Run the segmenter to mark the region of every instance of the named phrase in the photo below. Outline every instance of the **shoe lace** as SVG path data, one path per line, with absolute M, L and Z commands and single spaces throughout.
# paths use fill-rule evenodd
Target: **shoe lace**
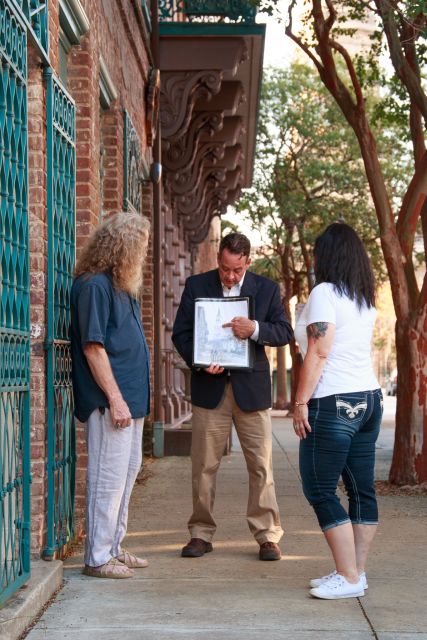
M 337 589 L 343 586 L 344 582 L 344 580 L 342 576 L 337 573 L 336 572 L 330 576 L 326 581 L 324 584 L 324 586 L 330 589 Z
M 112 557 L 106 564 L 106 565 L 115 566 L 123 566 L 123 565 L 116 557 Z
M 324 582 L 328 581 L 332 578 L 337 574 L 337 571 L 335 570 L 334 569 L 331 573 L 323 577 L 322 579 Z

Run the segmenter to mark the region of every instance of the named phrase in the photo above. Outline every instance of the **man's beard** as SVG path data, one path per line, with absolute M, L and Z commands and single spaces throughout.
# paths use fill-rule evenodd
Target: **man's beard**
M 143 279 L 143 272 L 141 267 L 132 272 L 127 279 L 125 287 L 126 292 L 130 294 L 133 298 L 139 298 L 142 289 Z

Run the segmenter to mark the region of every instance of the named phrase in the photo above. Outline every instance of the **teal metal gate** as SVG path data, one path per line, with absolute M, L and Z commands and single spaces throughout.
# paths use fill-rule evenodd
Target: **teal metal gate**
M 47 55 L 48 49 L 49 36 L 48 27 L 48 0 L 13 0 L 20 10 L 20 16 L 26 24 L 27 30 L 29 29 L 33 38 L 36 42 L 38 47 Z
M 75 255 L 75 107 L 72 99 L 49 68 L 45 73 L 47 88 L 47 115 L 48 219 L 48 327 L 46 344 L 47 356 L 48 459 L 47 466 L 48 488 L 47 521 L 47 544 L 43 556 L 50 558 L 68 542 L 73 534 L 73 523 L 75 480 L 75 429 L 71 380 L 71 358 L 69 336 L 70 304 L 70 291 L 72 283 Z
M 30 568 L 30 470 L 29 379 L 30 375 L 29 296 L 29 282 L 27 144 L 27 52 L 26 27 L 13 4 L 7 0 L 0 0 L 0 46 L 1 68 L 0 93 L 0 276 L 1 280 L 0 297 L 0 605 L 29 578 Z

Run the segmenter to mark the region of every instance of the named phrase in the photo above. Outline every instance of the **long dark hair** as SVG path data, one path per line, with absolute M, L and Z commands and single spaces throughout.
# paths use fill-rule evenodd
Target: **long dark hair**
M 351 300 L 355 300 L 360 309 L 365 302 L 368 308 L 375 306 L 375 282 L 370 260 L 362 241 L 352 227 L 344 223 L 337 222 L 329 225 L 321 235 L 316 239 L 314 247 L 314 270 L 317 284 L 328 282 L 334 284 L 338 293 L 347 295 Z

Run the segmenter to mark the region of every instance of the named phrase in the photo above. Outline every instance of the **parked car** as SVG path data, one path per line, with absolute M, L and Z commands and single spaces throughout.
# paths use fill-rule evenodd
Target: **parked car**
M 398 370 L 394 369 L 389 376 L 386 381 L 385 391 L 387 395 L 391 396 L 395 396 L 396 395 L 397 385 L 397 371 Z

